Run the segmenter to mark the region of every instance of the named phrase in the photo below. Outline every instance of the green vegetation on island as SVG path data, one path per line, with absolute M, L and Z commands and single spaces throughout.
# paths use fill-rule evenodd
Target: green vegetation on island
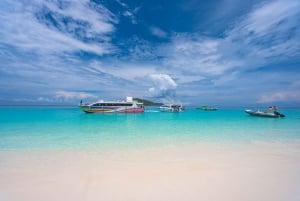
M 156 103 L 148 100 L 137 98 L 133 98 L 134 101 L 137 101 L 142 103 L 146 106 L 159 106 L 163 104 L 159 103 Z

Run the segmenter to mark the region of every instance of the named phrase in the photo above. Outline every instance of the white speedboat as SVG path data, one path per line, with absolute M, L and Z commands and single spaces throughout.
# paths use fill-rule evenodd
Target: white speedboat
M 160 111 L 165 112 L 181 112 L 185 109 L 184 108 L 182 105 L 178 104 L 165 104 L 159 107 Z
M 140 113 L 144 112 L 144 107 L 143 103 L 141 103 L 134 101 L 132 97 L 128 97 L 127 96 L 126 101 L 100 101 L 93 103 L 89 104 L 89 103 L 84 104 L 80 103 L 79 108 L 83 111 L 87 113 Z
M 280 113 L 276 111 L 272 112 L 264 111 L 256 110 L 258 111 L 249 110 L 245 110 L 245 112 L 249 114 L 249 115 L 263 117 L 270 117 L 272 118 L 285 117 L 285 115 Z

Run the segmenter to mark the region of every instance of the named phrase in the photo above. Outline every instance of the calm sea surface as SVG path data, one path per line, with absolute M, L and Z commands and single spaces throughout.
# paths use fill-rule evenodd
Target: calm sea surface
M 0 107 L 0 150 L 20 150 L 65 149 L 111 149 L 168 145 L 185 144 L 197 142 L 212 142 L 231 143 L 235 142 L 239 143 L 255 141 L 278 141 L 282 142 L 289 141 L 296 141 L 300 140 L 300 110 L 280 110 L 287 117 L 278 119 L 254 117 L 250 116 L 244 112 L 244 108 L 238 109 L 221 109 L 217 111 L 205 111 L 189 108 L 185 111 L 181 113 L 172 113 L 160 112 L 153 108 L 147 108 L 146 112 L 141 114 L 85 114 L 76 107 Z

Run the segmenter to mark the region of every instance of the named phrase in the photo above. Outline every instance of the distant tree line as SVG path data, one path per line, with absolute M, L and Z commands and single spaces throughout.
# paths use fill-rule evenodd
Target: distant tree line
M 146 106 L 159 106 L 163 104 L 161 103 L 157 103 L 147 100 L 139 98 L 133 98 L 134 101 L 137 101 L 142 103 Z

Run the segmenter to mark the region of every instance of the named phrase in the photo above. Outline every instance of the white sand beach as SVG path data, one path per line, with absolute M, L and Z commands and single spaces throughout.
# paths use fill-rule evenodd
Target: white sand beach
M 174 146 L 139 149 L 102 151 L 26 151 L 0 151 L 0 201 L 60 201 L 64 200 L 81 201 L 193 201 L 205 200 L 210 201 L 300 201 L 300 143 L 276 143 L 254 142 L 247 144 L 224 144 L 204 143 L 182 146 Z

